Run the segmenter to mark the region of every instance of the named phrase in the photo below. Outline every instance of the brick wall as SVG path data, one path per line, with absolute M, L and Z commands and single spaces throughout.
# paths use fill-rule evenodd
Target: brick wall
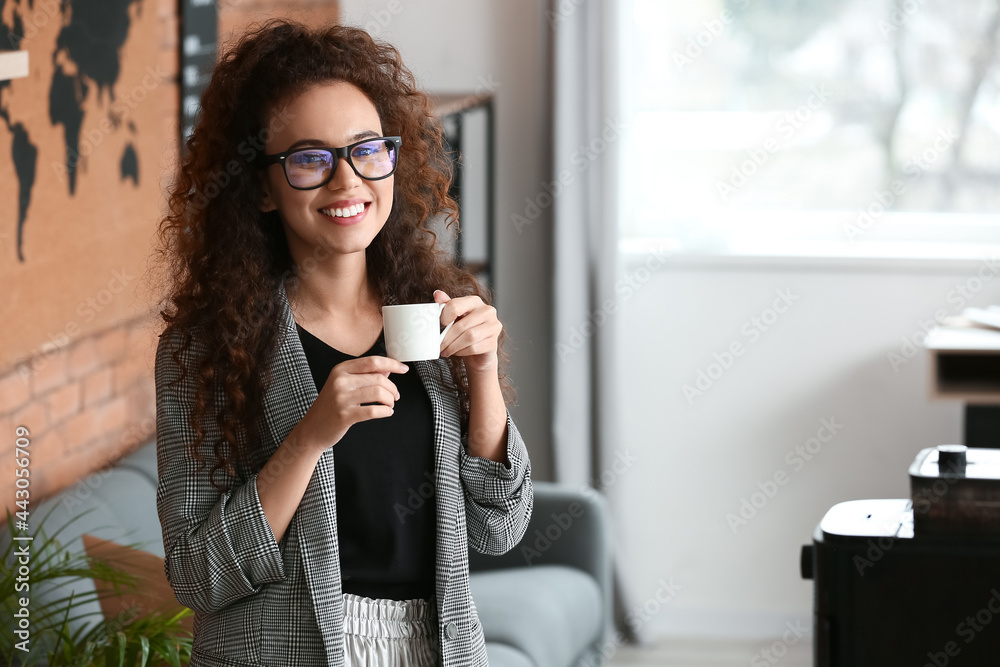
M 29 427 L 31 444 L 31 504 L 36 507 L 38 502 L 75 484 L 88 485 L 93 473 L 119 460 L 155 437 L 155 387 L 153 381 L 153 365 L 158 333 L 163 329 L 157 313 L 148 312 L 136 318 L 116 322 L 102 330 L 67 336 L 65 341 L 50 341 L 39 346 L 39 353 L 0 369 L 0 433 L 5 434 L 0 447 L 0 490 L 6 507 L 14 511 L 14 429 L 20 425 Z M 312 24 L 337 20 L 339 6 L 331 0 L 303 0 L 291 6 L 277 0 L 220 0 L 219 5 L 219 35 L 220 45 L 259 17 L 284 16 Z M 179 27 L 176 0 L 157 0 L 158 62 L 167 74 L 170 104 L 164 105 L 160 127 L 167 165 L 175 161 L 178 147 L 178 88 L 177 84 Z M 159 180 L 165 188 L 172 176 L 166 169 Z
M 152 377 L 152 353 L 156 339 L 150 317 L 127 322 L 93 335 L 82 336 L 66 347 L 52 344 L 40 355 L 20 362 L 0 377 L 0 403 L 6 411 L 0 417 L 0 432 L 12 434 L 22 425 L 29 429 L 32 504 L 67 487 L 107 464 L 127 454 L 155 434 L 155 392 Z M 6 505 L 13 509 L 14 456 L 12 452 L 2 458 Z

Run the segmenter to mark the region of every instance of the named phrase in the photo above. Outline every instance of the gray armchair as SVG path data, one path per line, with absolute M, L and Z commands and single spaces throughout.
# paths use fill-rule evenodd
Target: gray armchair
M 594 490 L 580 491 L 566 485 L 534 480 L 534 505 L 528 529 L 520 544 L 503 556 L 486 556 L 470 550 L 471 589 L 483 627 L 491 667 L 581 667 L 594 664 L 602 644 L 610 635 L 612 619 L 611 575 L 612 549 L 609 511 L 605 498 Z
M 595 491 L 582 492 L 563 485 L 534 480 L 534 506 L 527 533 L 520 544 L 503 556 L 486 556 L 470 550 L 471 589 L 484 630 L 491 667 L 581 667 L 594 664 L 602 642 L 609 636 L 611 617 L 611 536 L 609 514 L 605 498 Z M 77 518 L 59 537 L 66 550 L 84 551 L 80 535 L 87 533 L 120 543 L 139 542 L 143 549 L 162 557 L 163 547 L 155 505 L 157 471 L 155 443 L 150 442 L 104 473 L 94 475 L 32 509 L 33 519 L 53 510 L 49 530 Z M 77 611 L 100 614 L 100 605 L 94 600 Z M 78 594 L 95 590 L 91 581 L 74 584 Z M 82 620 L 71 624 L 71 631 L 81 625 Z M 54 589 L 48 593 L 55 596 L 61 589 Z M 0 531 L 0 545 L 5 543 Z

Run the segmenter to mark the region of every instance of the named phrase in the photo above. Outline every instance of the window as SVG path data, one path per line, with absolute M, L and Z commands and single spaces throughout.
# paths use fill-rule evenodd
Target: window
M 1000 235 L 1000 6 L 993 0 L 707 0 L 701 1 L 621 0 L 621 92 L 624 134 L 618 150 L 623 173 L 619 231 L 624 245 L 651 241 L 681 254 L 968 258 L 997 253 Z

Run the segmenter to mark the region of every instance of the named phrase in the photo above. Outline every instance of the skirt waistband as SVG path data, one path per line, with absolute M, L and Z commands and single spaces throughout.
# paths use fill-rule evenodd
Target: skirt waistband
M 389 599 L 373 599 L 343 592 L 345 618 L 344 633 L 370 637 L 387 638 L 436 637 L 436 604 L 434 596 L 428 599 L 395 600 Z

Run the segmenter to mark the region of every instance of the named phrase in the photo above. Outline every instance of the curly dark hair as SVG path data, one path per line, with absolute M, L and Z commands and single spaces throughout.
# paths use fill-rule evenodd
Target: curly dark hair
M 443 216 L 449 230 L 458 223 L 458 204 L 447 194 L 454 175 L 439 120 L 394 46 L 375 40 L 362 29 L 338 25 L 311 28 L 294 21 L 274 19 L 253 25 L 222 52 L 202 97 L 199 116 L 168 192 L 168 212 L 159 224 L 157 253 L 165 265 L 160 315 L 166 324 L 162 336 L 178 331 L 183 341 L 171 356 L 186 374 L 179 354 L 189 347 L 196 329 L 204 354 L 197 363 L 198 383 L 190 420 L 198 438 L 188 446 L 202 469 L 207 462 L 199 451 L 206 437 L 205 420 L 214 407 L 220 438 L 212 443 L 211 483 L 222 492 L 225 488 L 214 481 L 217 472 L 235 475 L 234 460 L 243 463 L 258 460 L 263 427 L 260 406 L 272 379 L 258 370 L 279 344 L 281 283 L 300 279 L 299 268 L 293 263 L 277 211 L 261 212 L 257 206 L 264 192 L 253 164 L 284 105 L 314 85 L 348 81 L 366 94 L 377 110 L 386 136 L 402 136 L 402 148 L 393 188 L 393 203 L 387 221 L 366 250 L 367 276 L 383 306 L 392 299 L 399 303 L 431 302 L 435 288 L 454 296 L 477 295 L 490 305 L 493 297 L 469 271 L 457 265 L 436 243 L 436 234 L 426 226 L 434 216 Z M 463 433 L 468 432 L 469 390 L 463 359 L 450 356 L 450 388 L 458 393 Z M 499 377 L 506 404 L 516 395 L 506 376 L 505 333 L 502 329 L 498 343 Z M 223 406 L 214 406 L 216 396 L 224 396 Z

